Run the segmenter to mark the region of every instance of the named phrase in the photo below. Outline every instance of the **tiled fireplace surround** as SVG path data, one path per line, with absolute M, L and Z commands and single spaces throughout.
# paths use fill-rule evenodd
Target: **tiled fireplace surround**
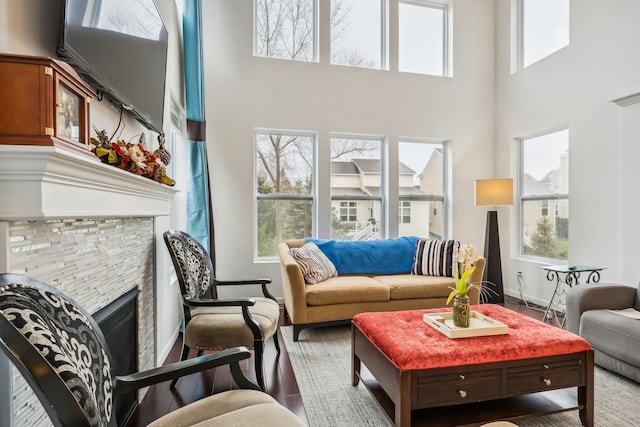
M 166 263 L 156 263 L 155 254 L 163 231 L 169 228 L 174 189 L 98 162 L 91 158 L 53 147 L 17 146 L 0 146 L 0 271 L 25 274 L 54 285 L 75 299 L 92 314 L 132 289 L 138 287 L 138 368 L 142 370 L 155 366 L 159 352 L 156 333 L 157 277 L 168 275 Z M 33 393 L 15 368 L 0 353 L 0 415 L 0 425 L 27 426 L 49 426 L 50 422 Z

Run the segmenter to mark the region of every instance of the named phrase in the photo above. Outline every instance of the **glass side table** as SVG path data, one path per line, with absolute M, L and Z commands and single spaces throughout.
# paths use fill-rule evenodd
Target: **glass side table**
M 564 305 L 567 289 L 580 284 L 581 275 L 586 276 L 586 283 L 598 283 L 600 279 L 600 272 L 606 268 L 580 265 L 573 266 L 565 265 L 549 265 L 540 267 L 548 272 L 545 278 L 551 282 L 556 281 L 554 291 L 545 311 L 542 321 L 545 322 L 549 317 L 550 312 L 553 311 L 555 318 L 555 310 L 553 307 Z M 564 328 L 566 317 L 563 317 L 560 327 Z

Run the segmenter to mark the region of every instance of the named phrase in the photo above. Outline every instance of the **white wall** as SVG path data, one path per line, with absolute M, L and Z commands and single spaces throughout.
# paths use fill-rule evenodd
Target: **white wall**
M 56 52 L 62 1 L 41 0 L 0 0 L 0 53 L 57 57 Z M 160 236 L 156 243 L 157 261 L 160 270 L 167 273 L 157 275 L 157 287 L 158 309 L 157 320 L 158 346 L 157 353 L 158 363 L 162 363 L 176 337 L 181 316 L 181 306 L 178 299 L 179 295 L 175 287 L 169 287 L 169 275 L 170 260 Z M 169 132 L 169 100 L 171 95 L 184 109 L 184 85 L 182 69 L 182 52 L 181 17 L 177 13 L 175 0 L 155 0 L 169 33 L 169 42 L 164 124 L 165 134 Z M 93 99 L 90 107 L 92 130 L 94 125 L 100 129 L 106 129 L 110 135 L 115 128 L 119 118 L 119 109 L 106 100 L 100 101 Z M 156 134 L 147 130 L 132 118 L 125 116 L 125 129 L 121 137 L 128 141 L 143 132 L 146 133 L 147 146 L 153 150 L 157 146 Z M 167 229 L 170 223 L 169 218 L 159 218 L 155 230 L 160 233 Z M 178 215 L 178 221 L 173 223 L 177 228 L 186 229 L 184 222 L 184 215 Z M 177 187 L 184 191 L 184 180 L 178 182 Z M 174 154 L 174 160 L 179 163 L 183 161 Z M 184 206 L 178 206 L 177 210 L 183 210 Z
M 252 57 L 253 20 L 252 1 L 209 0 L 203 3 L 203 16 L 207 134 L 211 174 L 219 278 L 270 277 L 273 281 L 272 289 L 279 297 L 282 293 L 279 263 L 253 263 L 254 210 L 253 185 L 253 129 L 259 127 L 318 131 L 319 148 L 319 211 L 329 211 L 329 140 L 331 132 L 359 133 L 384 135 L 389 138 L 390 187 L 397 186 L 397 145 L 399 136 L 440 138 L 452 141 L 453 236 L 482 248 L 484 239 L 485 209 L 474 207 L 474 179 L 494 176 L 494 31 L 494 0 L 455 0 L 453 11 L 453 78 L 447 78 L 397 73 L 397 43 L 397 0 L 390 0 L 390 72 L 329 65 L 328 27 L 330 1 L 320 1 L 320 63 L 309 63 Z M 318 237 L 329 237 L 329 224 L 319 223 Z M 397 206 L 397 201 L 390 200 L 390 206 Z
M 318 130 L 321 165 L 320 210 L 328 210 L 328 142 L 331 131 L 387 135 L 390 140 L 390 165 L 398 163 L 394 153 L 399 136 L 443 138 L 452 140 L 453 236 L 483 248 L 485 209 L 473 206 L 473 182 L 478 178 L 517 176 L 515 137 L 568 123 L 570 130 L 570 209 L 570 255 L 572 263 L 605 266 L 602 281 L 637 283 L 634 246 L 640 234 L 635 219 L 640 203 L 633 192 L 640 173 L 635 165 L 640 108 L 615 106 L 610 100 L 640 91 L 640 55 L 640 28 L 634 20 L 640 13 L 640 3 L 632 0 L 572 0 L 570 46 L 520 72 L 511 75 L 511 0 L 453 0 L 453 79 L 396 73 L 397 53 L 393 50 L 397 1 L 391 0 L 390 72 L 329 66 L 327 36 L 321 38 L 320 63 L 304 63 L 258 58 L 252 56 L 252 1 L 206 0 L 203 4 L 208 135 L 219 277 L 272 277 L 274 293 L 281 296 L 280 273 L 277 263 L 253 263 L 253 128 L 258 127 Z M 47 0 L 0 0 L 0 52 L 55 56 L 60 3 Z M 517 295 L 516 271 L 524 272 L 526 297 L 546 302 L 552 291 L 537 263 L 519 259 L 517 241 L 517 207 L 499 209 L 506 292 Z M 183 104 L 180 42 L 174 35 L 179 25 L 173 0 L 156 0 L 170 32 L 167 98 L 172 94 Z M 117 111 L 107 101 L 91 103 L 92 123 L 110 129 L 117 121 Z M 329 1 L 320 1 L 321 30 L 328 28 Z M 158 322 L 174 323 L 172 312 L 159 316 Z M 319 237 L 328 237 L 329 224 L 319 224 Z M 127 121 L 127 133 L 142 130 L 136 122 Z M 398 174 L 390 173 L 392 186 Z
M 497 0 L 496 59 L 497 86 L 496 133 L 496 175 L 517 177 L 517 150 L 516 137 L 553 128 L 563 124 L 568 125 L 570 133 L 570 191 L 569 258 L 571 263 L 606 267 L 600 282 L 621 282 L 636 286 L 639 278 L 633 266 L 638 262 L 630 256 L 640 236 L 633 220 L 640 206 L 634 188 L 640 174 L 632 155 L 637 153 L 638 125 L 634 124 L 634 131 L 629 129 L 632 118 L 623 119 L 623 109 L 609 101 L 640 91 L 640 57 L 637 52 L 640 41 L 640 28 L 636 22 L 640 12 L 640 2 L 629 0 L 600 1 L 592 0 L 571 0 L 570 45 L 521 71 L 511 74 L 511 21 L 513 0 Z M 543 302 L 548 300 L 553 290 L 538 263 L 522 259 L 518 255 L 518 205 L 503 211 L 500 219 L 503 254 L 503 270 L 507 292 L 517 296 L 516 272 L 523 271 L 525 297 Z M 634 116 L 636 124 L 640 115 L 636 106 Z

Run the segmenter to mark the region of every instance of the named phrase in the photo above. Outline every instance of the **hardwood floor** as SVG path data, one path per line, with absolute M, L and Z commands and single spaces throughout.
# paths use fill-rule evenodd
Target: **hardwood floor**
M 211 394 L 235 388 L 229 370 L 225 369 L 212 370 L 184 377 L 178 381 L 175 393 L 169 389 L 169 382 L 162 383 L 151 387 L 131 418 L 125 427 L 142 427 L 163 415 L 187 404 L 203 398 Z M 264 366 L 267 391 L 281 404 L 288 408 L 307 424 L 306 415 L 296 380 L 283 339 L 280 334 L 280 342 L 281 352 L 279 357 L 272 340 L 268 341 L 265 349 Z M 541 321 L 544 313 L 542 307 L 528 307 L 518 299 L 506 296 L 504 306 L 508 308 Z M 244 361 L 243 368 L 246 376 L 255 381 L 252 358 Z M 167 359 L 167 363 L 177 361 L 179 357 L 181 343 L 177 341 Z M 281 311 L 280 326 L 291 325 L 285 315 Z

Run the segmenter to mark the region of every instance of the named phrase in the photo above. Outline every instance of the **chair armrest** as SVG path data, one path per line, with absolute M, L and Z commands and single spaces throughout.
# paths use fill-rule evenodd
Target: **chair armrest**
M 568 291 L 566 301 L 566 326 L 569 331 L 578 334 L 580 323 L 580 318 L 583 312 L 596 309 L 621 309 L 633 307 L 637 290 L 635 287 L 613 284 L 583 284 L 585 285 L 575 286 Z
M 128 375 L 116 376 L 116 382 L 115 393 L 119 395 L 148 386 L 194 373 L 225 365 L 230 365 L 231 372 L 234 380 L 239 387 L 257 390 L 261 390 L 258 386 L 245 377 L 239 365 L 240 360 L 248 359 L 251 355 L 250 351 L 245 347 L 235 347 L 233 348 L 202 356 L 174 363 Z
M 216 286 L 224 286 L 247 285 L 261 285 L 263 296 L 272 300 L 277 301 L 275 297 L 268 291 L 267 285 L 271 283 L 271 279 L 267 278 L 260 278 L 258 279 L 247 280 L 225 281 L 221 281 L 214 278 L 213 284 Z
M 242 280 L 224 281 L 214 279 L 214 283 L 217 285 L 222 286 L 245 285 L 255 285 L 270 284 L 272 279 L 266 278 L 261 278 L 259 279 Z
M 251 298 L 223 299 L 198 299 L 187 297 L 183 298 L 184 304 L 190 307 L 225 307 L 234 306 L 247 307 L 255 305 L 255 299 Z

